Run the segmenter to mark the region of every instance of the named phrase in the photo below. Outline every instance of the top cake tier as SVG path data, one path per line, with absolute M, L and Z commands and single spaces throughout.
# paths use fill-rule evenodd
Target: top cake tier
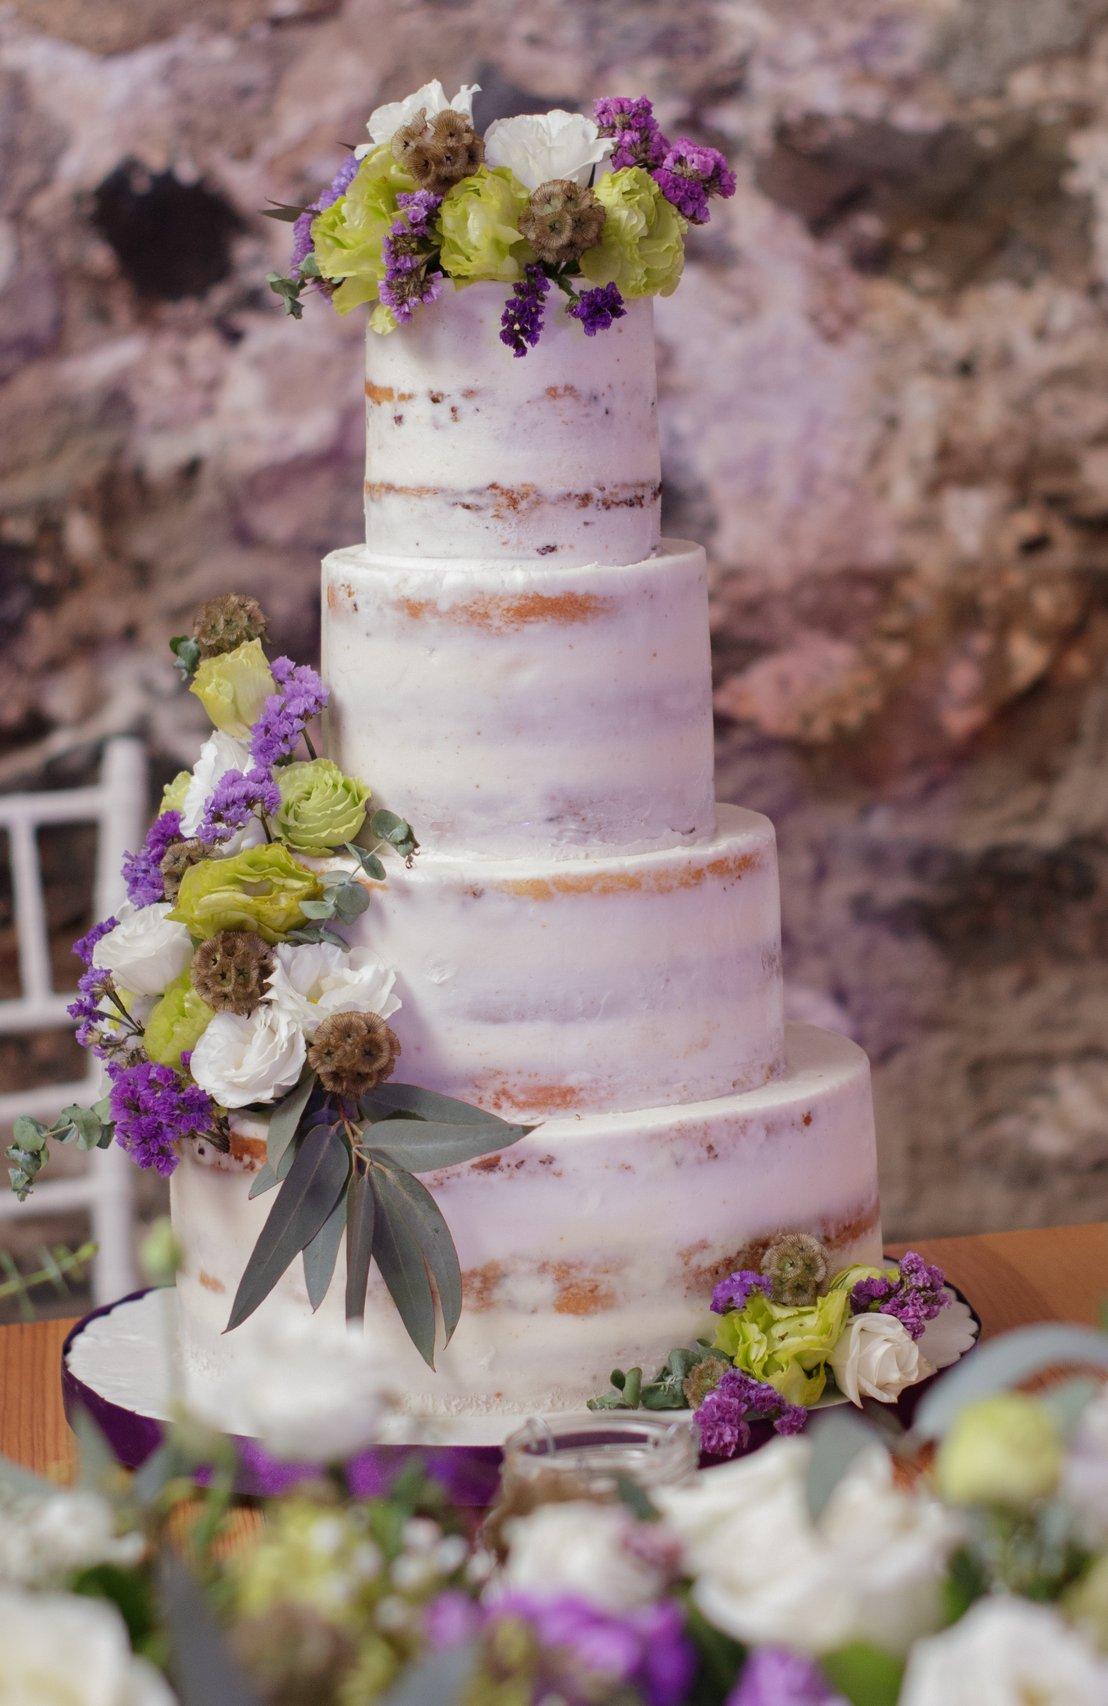
M 626 315 L 601 336 L 587 337 L 552 289 L 544 336 L 525 358 L 516 358 L 499 339 L 500 314 L 509 287 L 482 282 L 446 295 L 393 336 L 366 335 L 366 542 L 373 551 L 393 556 L 543 558 L 560 565 L 638 563 L 654 551 L 660 535 L 660 480 L 652 303 L 647 298 L 628 303 Z

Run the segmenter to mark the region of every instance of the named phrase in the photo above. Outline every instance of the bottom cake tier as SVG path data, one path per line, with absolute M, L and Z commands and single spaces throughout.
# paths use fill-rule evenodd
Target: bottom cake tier
M 415 1412 L 457 1414 L 476 1411 L 537 1412 L 575 1408 L 606 1387 L 611 1367 L 642 1365 L 652 1372 L 672 1347 L 690 1342 L 712 1322 L 707 1305 L 713 1284 L 736 1267 L 749 1244 L 784 1230 L 811 1230 L 828 1244 L 838 1264 L 879 1259 L 881 1251 L 874 1131 L 868 1060 L 851 1040 L 807 1026 L 791 1026 L 785 1076 L 752 1091 L 701 1103 L 550 1120 L 505 1152 L 425 1178 L 452 1229 L 463 1272 L 465 1305 L 460 1325 L 431 1372 L 413 1349 L 379 1276 L 372 1274 L 365 1327 L 385 1375 Z M 300 1262 L 295 1263 L 260 1310 L 231 1335 L 223 1332 L 241 1272 L 274 1199 L 248 1199 L 251 1177 L 264 1159 L 264 1125 L 244 1122 L 227 1157 L 200 1145 L 183 1160 L 172 1180 L 173 1218 L 186 1255 L 178 1284 L 186 1381 L 232 1394 L 226 1425 L 232 1430 L 235 1360 L 274 1308 L 309 1309 Z M 340 1314 L 343 1307 L 343 1255 L 322 1312 Z

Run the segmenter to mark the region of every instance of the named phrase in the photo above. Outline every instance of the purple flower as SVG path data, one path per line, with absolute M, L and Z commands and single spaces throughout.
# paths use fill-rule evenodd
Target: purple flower
M 235 770 L 228 771 L 220 779 L 206 801 L 204 816 L 197 832 L 198 839 L 208 844 L 218 844 L 227 840 L 256 814 L 273 815 L 280 807 L 280 792 L 267 769 L 256 767 L 245 773 Z
M 771 1280 L 755 1270 L 739 1270 L 717 1284 L 713 1290 L 711 1302 L 712 1311 L 720 1314 L 744 1308 L 751 1294 L 758 1289 L 768 1295 L 771 1289 Z
M 614 282 L 584 291 L 568 310 L 569 315 L 579 319 L 586 335 L 593 336 L 600 331 L 607 330 L 615 320 L 624 317 L 626 311 L 623 297 Z
M 85 935 L 74 942 L 72 951 L 87 967 L 91 967 L 95 947 L 100 940 L 114 929 L 119 921 L 114 915 L 93 926 Z
M 807 1409 L 788 1403 L 773 1386 L 738 1370 L 730 1370 L 722 1376 L 717 1387 L 705 1396 L 694 1414 L 703 1452 L 727 1460 L 748 1450 L 751 1441 L 750 1424 L 754 1422 L 771 1422 L 776 1433 L 794 1434 L 804 1430 L 808 1416 Z
M 538 342 L 543 329 L 545 300 L 550 288 L 550 281 L 538 265 L 530 265 L 525 270 L 524 277 L 506 302 L 501 318 L 500 340 L 518 357 L 526 355 Z
M 653 170 L 653 175 L 664 196 L 693 224 L 705 224 L 709 218 L 709 197 L 729 198 L 735 193 L 736 178 L 719 150 L 697 144 L 687 139 L 681 139 L 667 149 L 662 160 Z
M 127 889 L 128 898 L 137 908 L 165 900 L 164 880 L 161 871 L 161 861 L 168 848 L 180 838 L 181 816 L 178 811 L 167 811 L 158 816 L 149 829 L 142 849 L 138 852 L 124 854 L 122 873 Z
M 945 1277 L 941 1269 L 929 1263 L 917 1252 L 907 1252 L 899 1262 L 896 1274 L 871 1276 L 858 1281 L 851 1290 L 851 1305 L 854 1313 L 871 1312 L 885 1313 L 898 1318 L 914 1341 L 920 1339 L 928 1321 L 937 1316 L 950 1300 L 944 1289 Z
M 290 261 L 290 273 L 294 276 L 298 275 L 300 267 L 312 250 L 311 226 L 316 213 L 333 204 L 345 192 L 358 169 L 360 162 L 352 152 L 339 169 L 331 183 L 310 206 L 297 218 L 292 227 L 293 243 Z
M 122 1021 L 122 1014 L 106 1012 L 104 1005 L 115 993 L 112 975 L 106 970 L 90 966 L 79 979 L 77 1000 L 67 1006 L 67 1013 L 76 1023 L 76 1040 L 79 1046 L 92 1052 L 100 1059 L 106 1059 L 128 1045 L 134 1032 Z
M 108 1072 L 111 1080 L 110 1105 L 116 1139 L 137 1165 L 168 1177 L 178 1165 L 177 1145 L 183 1140 L 200 1135 L 211 1126 L 214 1108 L 208 1095 L 197 1086 L 186 1083 L 172 1067 L 144 1060 L 127 1065 L 109 1063 Z
M 256 767 L 267 771 L 280 759 L 291 755 L 302 737 L 306 724 L 321 712 L 328 700 L 328 691 L 318 674 L 308 666 L 298 666 L 285 656 L 272 661 L 271 672 L 279 688 L 278 692 L 267 697 L 261 715 L 252 728 L 250 750 Z
M 608 162 L 613 170 L 637 166 L 649 169 L 662 163 L 669 146 L 654 116 L 651 101 L 646 98 L 607 97 L 596 101 L 594 108 L 594 116 L 601 134 L 615 139 L 615 146 Z
M 430 225 L 441 204 L 442 198 L 425 189 L 397 196 L 400 215 L 390 228 L 383 245 L 385 275 L 379 286 L 379 298 L 401 324 L 409 322 L 416 307 L 430 303 L 438 297 L 445 283 L 441 271 L 428 272 L 428 263 L 434 251 L 434 240 Z
M 470 1640 L 480 1630 L 483 1619 L 482 1610 L 462 1590 L 450 1589 L 440 1593 L 425 1606 L 423 1630 L 429 1645 L 435 1651 L 444 1650 Z
M 728 1697 L 726 1706 L 846 1706 L 842 1696 L 834 1692 L 812 1659 L 779 1647 L 763 1647 L 751 1653 L 742 1671 L 738 1684 Z
M 564 1594 L 546 1598 L 518 1591 L 499 1598 L 487 1612 L 490 1629 L 503 1621 L 521 1621 L 529 1625 L 550 1660 L 550 1675 L 544 1665 L 537 1698 L 558 1698 L 570 1706 L 596 1699 L 596 1683 L 602 1680 L 611 1687 L 634 1689 L 649 1706 L 680 1706 L 691 1683 L 696 1664 L 695 1653 L 685 1633 L 680 1607 L 667 1602 L 620 1614 L 604 1611 L 574 1595 Z

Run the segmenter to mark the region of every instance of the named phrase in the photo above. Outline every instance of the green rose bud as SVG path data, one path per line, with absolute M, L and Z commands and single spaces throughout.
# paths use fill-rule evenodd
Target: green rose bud
M 158 815 L 170 811 L 181 811 L 188 788 L 192 780 L 191 771 L 181 770 L 164 789 L 160 802 Z
M 277 691 L 260 639 L 253 639 L 226 653 L 201 659 L 189 690 L 199 698 L 215 727 L 236 739 L 244 739 L 262 712 L 266 699 Z
M 957 1415 L 939 1450 L 934 1471 L 940 1495 L 952 1504 L 997 1506 L 1024 1512 L 1055 1491 L 1063 1460 L 1063 1447 L 1056 1425 L 1046 1409 L 1033 1398 L 1018 1392 L 1003 1392 L 968 1406 Z
M 276 777 L 280 791 L 281 803 L 276 819 L 277 834 L 293 850 L 301 854 L 321 856 L 357 837 L 364 821 L 370 792 L 361 782 L 347 776 L 329 759 L 316 759 L 311 761 L 294 762 L 279 769 Z
M 213 1015 L 213 1010 L 196 992 L 191 982 L 188 968 L 168 985 L 147 1019 L 144 1034 L 145 1051 L 153 1061 L 180 1070 L 182 1053 L 193 1049 Z
M 311 231 L 315 259 L 324 278 L 341 282 L 330 301 L 341 314 L 367 302 L 377 303 L 379 285 L 385 274 L 383 243 L 399 213 L 397 194 L 416 190 L 415 180 L 395 160 L 387 143 L 374 149 L 365 157 L 344 195 L 314 218 Z
M 453 186 L 444 197 L 440 214 L 442 237 L 441 260 L 444 271 L 464 284 L 484 280 L 518 282 L 531 252 L 517 225 L 529 203 L 529 193 L 507 166 L 494 169 L 482 166 L 473 174 Z
M 281 843 L 253 847 L 228 858 L 207 860 L 186 870 L 171 919 L 185 924 L 194 937 L 205 939 L 224 930 L 250 930 L 272 944 L 306 922 L 301 902 L 319 899 L 324 889 L 319 879 L 291 856 Z
M 677 287 L 684 264 L 683 234 L 688 224 L 662 194 L 650 174 L 638 166 L 600 176 L 593 190 L 607 213 L 599 242 L 581 256 L 580 271 L 595 285 L 614 282 L 625 298 L 657 294 L 669 296 Z
M 827 1362 L 844 1326 L 849 1310 L 849 1296 L 844 1290 L 823 1295 L 810 1306 L 792 1307 L 773 1303 L 760 1292 L 753 1293 L 742 1311 L 731 1311 L 720 1319 L 714 1346 L 725 1353 L 738 1368 L 775 1387 L 788 1402 L 811 1407 L 822 1395 L 827 1379 Z

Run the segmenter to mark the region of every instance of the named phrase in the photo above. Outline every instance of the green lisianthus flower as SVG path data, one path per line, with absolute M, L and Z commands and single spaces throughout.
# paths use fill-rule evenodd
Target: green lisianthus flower
M 899 1278 L 899 1269 L 895 1266 L 872 1266 L 864 1264 L 854 1264 L 847 1268 L 839 1271 L 829 1280 L 827 1289 L 833 1291 L 842 1290 L 849 1294 L 855 1285 L 864 1280 L 878 1278 L 887 1278 L 895 1283 Z
M 732 1311 L 721 1317 L 714 1346 L 730 1357 L 736 1367 L 773 1386 L 790 1403 L 811 1407 L 822 1395 L 827 1379 L 827 1362 L 849 1314 L 849 1293 L 840 1290 L 820 1296 L 813 1305 L 793 1307 L 775 1304 L 759 1291 L 753 1292 L 742 1310 Z
M 193 777 L 189 770 L 181 770 L 164 788 L 159 806 L 159 815 L 169 811 L 181 811 L 184 805 L 185 796 Z
M 330 300 L 341 314 L 367 302 L 378 302 L 378 287 L 385 275 L 384 241 L 399 212 L 397 195 L 416 190 L 415 180 L 398 165 L 387 143 L 372 150 L 363 160 L 344 195 L 314 217 L 311 228 L 314 255 L 322 277 L 341 282 Z
M 250 930 L 273 944 L 307 921 L 301 902 L 318 899 L 324 890 L 321 881 L 294 858 L 285 846 L 276 843 L 252 848 L 227 858 L 211 858 L 187 869 L 182 879 L 176 905 L 169 918 L 184 924 L 195 938 L 205 939 L 224 930 Z
M 599 242 L 581 256 L 580 271 L 594 286 L 614 282 L 626 299 L 655 294 L 670 295 L 676 289 L 683 269 L 685 220 L 662 194 L 651 175 L 639 166 L 600 176 L 593 190 L 605 209 L 606 218 Z
M 213 1016 L 213 1010 L 198 994 L 192 984 L 188 968 L 165 989 L 146 1021 L 143 1045 L 150 1058 L 156 1062 L 180 1070 L 182 1053 L 193 1049 Z
M 532 258 L 532 251 L 518 229 L 518 221 L 529 203 L 529 193 L 507 166 L 493 169 L 481 165 L 476 172 L 455 184 L 445 195 L 440 213 L 442 238 L 441 259 L 443 271 L 464 285 L 482 280 L 516 282 L 522 277 L 524 264 Z
M 276 776 L 282 800 L 275 821 L 277 834 L 287 845 L 300 854 L 322 856 L 356 837 L 364 822 L 370 791 L 363 783 L 346 775 L 329 759 L 293 762 L 279 769 Z
M 236 739 L 245 739 L 262 712 L 266 699 L 276 692 L 276 685 L 259 639 L 252 639 L 223 654 L 203 658 L 188 689 L 199 698 L 215 727 Z
M 938 1489 L 945 1502 L 958 1505 L 989 1505 L 1024 1512 L 1055 1492 L 1063 1464 L 1064 1450 L 1059 1431 L 1046 1406 L 1027 1394 L 1008 1390 L 966 1406 L 955 1418 L 939 1449 L 935 1467 Z

